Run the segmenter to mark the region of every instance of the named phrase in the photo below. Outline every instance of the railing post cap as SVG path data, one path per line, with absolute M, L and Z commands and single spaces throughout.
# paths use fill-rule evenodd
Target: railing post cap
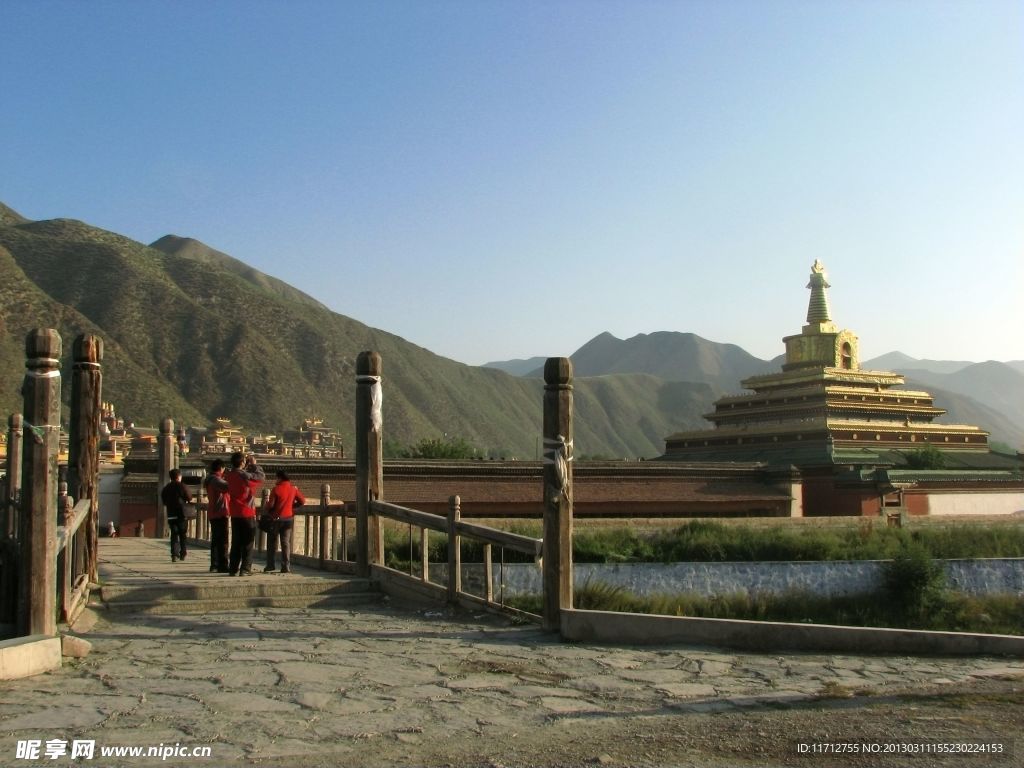
M 35 328 L 26 335 L 26 357 L 31 358 L 40 358 L 59 359 L 62 352 L 62 338 L 56 329 Z
M 377 376 L 381 375 L 382 365 L 382 359 L 380 354 L 375 351 L 363 351 L 357 356 L 356 367 L 356 373 L 361 376 L 366 375 Z
M 91 334 L 81 334 L 75 338 L 73 345 L 73 360 L 76 362 L 87 362 L 98 363 L 102 360 L 103 354 L 103 341 L 101 337 Z
M 573 368 L 571 360 L 565 357 L 553 357 L 546 360 L 544 367 L 544 377 L 546 385 L 568 385 L 572 383 L 573 379 Z
M 160 430 L 161 434 L 172 434 L 174 429 L 174 422 L 172 418 L 168 417 L 163 417 L 160 422 Z
M 22 429 L 23 425 L 23 418 L 22 414 L 18 413 L 13 413 L 9 416 L 8 423 L 10 428 L 17 430 Z

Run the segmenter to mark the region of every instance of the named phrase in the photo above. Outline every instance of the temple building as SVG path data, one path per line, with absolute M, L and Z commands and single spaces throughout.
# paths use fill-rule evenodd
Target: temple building
M 905 378 L 894 372 L 862 370 L 859 361 L 857 335 L 837 327 L 831 319 L 824 266 L 815 260 L 808 285 L 811 292 L 806 321 L 800 333 L 784 338 L 786 357 L 781 372 L 751 377 L 741 382 L 748 393 L 723 397 L 714 403 L 714 412 L 704 416 L 715 425 L 712 429 L 677 433 L 667 438 L 665 460 L 685 462 L 762 462 L 770 466 L 793 466 L 802 476 L 802 508 L 805 515 L 846 515 L 879 514 L 889 506 L 917 514 L 1004 513 L 1024 510 L 1024 485 L 1021 458 L 990 452 L 987 432 L 976 426 L 934 422 L 946 412 L 935 405 L 929 392 L 901 388 Z

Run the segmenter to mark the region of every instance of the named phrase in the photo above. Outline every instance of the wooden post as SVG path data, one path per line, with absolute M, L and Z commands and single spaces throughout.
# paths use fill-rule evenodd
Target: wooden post
M 57 583 L 60 589 L 59 614 L 62 621 L 67 621 L 70 613 L 70 600 L 73 583 L 75 576 L 75 557 L 73 536 L 66 535 L 64 550 L 57 555 Z M 60 482 L 59 487 L 57 507 L 60 525 L 67 529 L 73 516 L 74 499 L 68 494 L 68 482 Z
M 20 507 L 23 460 L 23 418 L 21 414 L 12 414 L 9 418 L 9 426 L 7 438 L 6 481 L 4 504 L 6 510 L 3 527 L 0 531 L 0 536 L 5 536 L 10 539 L 18 539 L 21 534 L 20 519 L 21 521 Z
M 457 525 L 461 518 L 461 501 L 459 495 L 454 495 L 449 498 L 448 521 L 448 601 L 455 602 L 458 598 L 458 593 L 462 590 L 461 579 L 461 537 L 457 532 Z
M 38 634 L 51 635 L 56 634 L 56 546 L 58 471 L 61 393 L 60 358 L 62 351 L 61 337 L 55 329 L 35 329 L 26 338 L 26 374 L 22 390 L 24 398 L 24 420 L 22 494 L 22 569 L 19 581 L 23 607 L 19 612 L 19 630 L 22 635 Z
M 322 520 L 326 519 L 329 512 L 330 500 L 330 485 L 326 483 L 321 485 L 320 494 L 320 499 L 319 508 L 321 519 Z M 324 566 L 323 557 L 321 557 L 321 570 Z M 331 558 L 335 557 L 332 553 Z M 306 519 L 308 520 L 308 514 Z
M 320 510 L 319 519 L 319 566 L 321 570 L 325 570 L 329 549 L 329 536 L 328 531 L 329 509 L 328 504 L 323 504 Z
M 98 336 L 82 334 L 75 338 L 73 345 L 72 391 L 68 477 L 69 493 L 74 499 L 90 499 L 90 514 L 82 528 L 87 572 L 91 581 L 98 582 L 99 449 L 98 451 L 102 376 L 100 363 L 103 355 L 103 342 Z
M 266 551 L 269 546 L 268 537 L 267 533 L 260 529 L 257 524 L 256 533 L 256 538 L 254 547 L 256 551 Z M 257 513 L 257 520 L 267 508 L 268 500 L 270 491 L 266 488 L 262 488 L 260 494 L 260 507 Z
M 9 426 L 7 438 L 6 475 L 3 492 L 3 497 L 0 501 L 2 508 L 0 515 L 0 558 L 4 564 L 0 568 L 0 622 L 17 625 L 22 611 L 18 606 L 22 599 L 18 585 L 21 573 L 21 559 L 22 515 L 20 511 L 23 445 L 23 420 L 21 414 L 12 414 L 9 418 Z
M 363 577 L 368 577 L 370 564 L 380 564 L 383 560 L 382 532 L 377 516 L 370 513 L 370 502 L 382 498 L 382 412 L 381 357 L 377 352 L 366 351 L 358 354 L 356 368 L 356 441 L 355 452 L 357 521 L 356 525 L 357 545 L 357 574 Z
M 544 368 L 545 388 L 543 414 L 544 460 L 543 475 L 544 512 L 543 551 L 544 629 L 559 630 L 561 609 L 571 609 L 573 597 L 572 544 L 573 482 L 572 478 L 573 442 L 573 369 L 569 358 L 548 358 Z
M 493 567 L 492 546 L 489 542 L 484 545 L 483 557 L 484 559 L 484 598 L 487 603 L 493 603 Z
M 166 511 L 160 493 L 170 480 L 170 470 L 175 467 L 175 446 L 174 423 L 170 417 L 164 417 L 161 421 L 158 442 L 158 471 L 157 494 L 157 511 L 155 533 L 157 538 L 167 537 L 168 531 L 166 520 Z
M 429 530 L 425 527 L 420 527 L 420 534 L 421 560 L 421 568 L 420 577 L 423 582 L 429 581 Z

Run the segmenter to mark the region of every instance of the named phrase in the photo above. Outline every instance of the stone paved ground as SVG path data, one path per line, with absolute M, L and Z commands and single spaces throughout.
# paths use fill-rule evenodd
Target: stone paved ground
M 883 704 L 896 713 L 919 710 L 914 691 L 964 692 L 992 680 L 1002 680 L 1000 707 L 1009 707 L 1019 728 L 1024 664 L 1020 660 L 739 654 L 704 648 L 606 648 L 562 643 L 532 626 L 517 626 L 493 616 L 404 612 L 385 606 L 357 610 L 257 609 L 196 616 L 102 615 L 86 636 L 95 647 L 86 659 L 68 661 L 59 672 L 5 684 L 0 709 L 0 765 L 30 765 L 16 758 L 18 740 L 95 740 L 97 746 L 209 745 L 212 757 L 202 760 L 143 758 L 82 761 L 83 765 L 368 765 L 827 765 L 828 760 L 797 759 L 794 746 L 757 756 L 757 733 L 748 754 L 730 756 L 729 742 L 762 716 L 799 718 L 821 711 L 839 716 L 832 740 L 864 736 L 850 718 L 859 709 Z M 931 732 L 947 738 L 1014 736 L 945 717 Z M 44 764 L 71 765 L 70 758 L 61 757 Z M 854 761 L 850 765 L 903 764 Z M 983 764 L 1020 765 L 1011 760 Z

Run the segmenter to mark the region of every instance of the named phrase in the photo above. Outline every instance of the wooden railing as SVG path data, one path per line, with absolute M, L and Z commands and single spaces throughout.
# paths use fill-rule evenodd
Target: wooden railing
M 292 561 L 298 564 L 330 571 L 351 572 L 355 567 L 351 552 L 355 541 L 355 528 L 354 513 L 343 501 L 335 501 L 330 498 L 330 485 L 324 484 L 321 488 L 319 503 L 305 505 L 294 510 L 295 520 L 292 541 Z M 201 490 L 197 495 L 197 515 L 194 521 L 188 521 L 187 535 L 190 541 L 209 544 L 210 539 L 210 526 L 208 518 L 208 502 Z M 258 530 L 254 544 L 254 552 L 266 552 L 267 534 Z M 266 503 L 267 493 L 264 489 L 258 509 Z
M 72 506 L 72 499 L 63 493 L 59 501 L 63 522 L 56 530 L 57 574 L 57 602 L 61 622 L 72 624 L 88 601 L 90 577 L 88 570 L 88 549 L 85 524 L 89 518 L 91 503 L 89 499 L 83 499 Z
M 542 555 L 542 539 L 525 536 L 462 520 L 459 496 L 452 496 L 447 517 L 381 501 L 372 501 L 370 508 L 372 515 L 409 526 L 410 539 L 418 538 L 421 555 L 416 569 L 410 552 L 409 573 L 378 563 L 374 564 L 398 578 L 436 587 L 452 602 L 473 603 L 539 620 L 539 616 L 523 612 L 506 604 L 504 600 L 504 555 L 506 551 L 524 554 L 539 563 Z M 355 511 L 343 502 L 331 500 L 329 485 L 324 484 L 318 504 L 309 504 L 295 510 L 292 559 L 294 563 L 331 571 L 354 572 L 356 565 Z M 189 522 L 189 539 L 208 544 L 210 531 L 206 499 L 199 496 L 196 520 Z M 430 530 L 446 536 L 447 557 L 433 564 L 429 560 L 429 535 Z M 462 543 L 465 538 L 482 544 L 482 562 L 470 564 L 462 561 Z M 463 589 L 464 574 L 479 570 L 480 590 Z M 258 532 L 254 547 L 254 552 L 266 552 L 266 533 Z M 433 579 L 430 565 L 435 565 Z M 261 506 L 267 500 L 264 492 Z
M 539 563 L 542 553 L 543 539 L 529 537 L 461 520 L 461 504 L 459 496 L 451 496 L 449 502 L 449 511 L 446 517 L 382 501 L 370 501 L 369 508 L 372 515 L 409 525 L 410 545 L 409 573 L 405 573 L 382 562 L 374 565 L 389 572 L 393 578 L 400 580 L 407 579 L 419 585 L 435 585 L 444 589 L 449 602 L 477 604 L 520 615 L 539 622 L 540 616 L 521 611 L 506 604 L 504 598 L 504 550 L 521 553 L 529 556 Z M 481 595 L 463 589 L 464 566 L 461 555 L 463 538 L 475 540 L 483 544 Z M 429 555 L 429 531 L 441 532 L 447 538 L 447 554 L 444 585 L 431 581 Z M 412 555 L 412 540 L 418 530 L 420 553 L 419 570 L 415 570 Z M 493 551 L 496 546 L 500 550 L 497 599 L 494 580 L 495 573 Z
M 437 530 L 448 536 L 448 575 L 444 592 L 450 602 L 469 601 L 508 610 L 502 596 L 495 602 L 492 548 L 511 549 L 542 559 L 543 611 L 540 617 L 545 630 L 559 631 L 562 611 L 572 608 L 573 593 L 572 570 L 573 447 L 573 370 L 568 358 L 550 358 L 545 362 L 543 414 L 544 461 L 543 482 L 544 518 L 543 539 L 533 539 L 461 521 L 459 497 L 451 497 L 448 519 L 384 502 L 383 473 L 383 382 L 381 357 L 378 352 L 364 351 L 356 359 L 355 435 L 354 452 L 356 475 L 353 505 L 356 515 L 357 555 L 356 574 L 376 580 L 384 591 L 405 591 L 412 597 L 435 598 L 438 587 L 430 582 L 429 556 L 421 554 L 420 573 L 403 574 L 385 564 L 381 520 L 388 519 L 409 525 L 411 538 L 418 528 L 422 552 L 428 552 L 428 531 Z M 483 544 L 484 575 L 482 595 L 473 595 L 462 589 L 461 538 L 479 539 Z
M 89 585 L 98 578 L 98 449 L 103 340 L 88 333 L 77 336 L 72 349 L 72 387 L 67 481 L 59 482 L 58 457 L 61 441 L 61 374 L 62 340 L 56 329 L 35 329 L 26 336 L 26 373 L 22 384 L 23 412 L 9 417 L 5 486 L 0 517 L 3 574 L 0 580 L 0 620 L 13 619 L 13 635 L 20 637 L 36 635 L 55 636 L 60 621 L 72 624 L 87 602 Z M 72 495 L 81 499 L 77 505 L 72 500 Z

